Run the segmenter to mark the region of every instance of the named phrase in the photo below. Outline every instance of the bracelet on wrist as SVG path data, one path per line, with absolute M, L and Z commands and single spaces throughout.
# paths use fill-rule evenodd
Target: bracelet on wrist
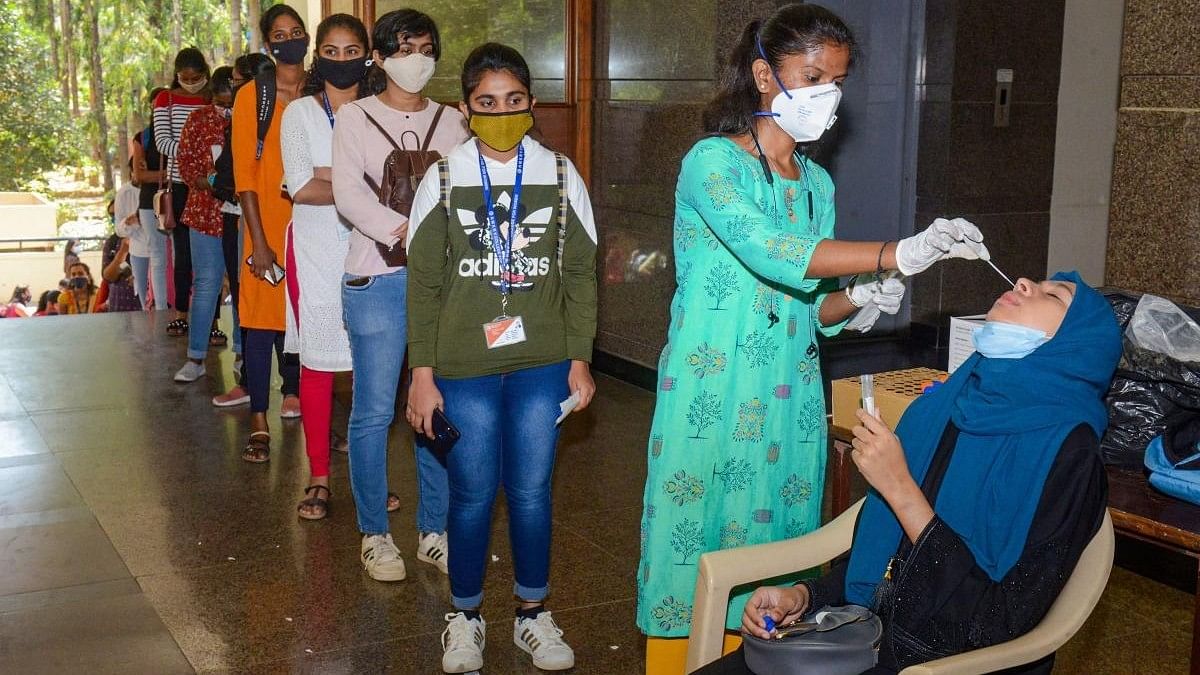
M 860 308 L 864 305 L 855 301 L 851 292 L 851 290 L 854 284 L 854 280 L 852 280 L 850 284 L 848 284 L 844 291 L 848 301 L 854 308 Z
M 882 262 L 883 261 L 883 257 L 887 247 L 891 242 L 885 241 L 882 245 L 878 254 L 877 261 L 877 266 L 875 274 L 877 278 L 882 277 L 884 270 Z

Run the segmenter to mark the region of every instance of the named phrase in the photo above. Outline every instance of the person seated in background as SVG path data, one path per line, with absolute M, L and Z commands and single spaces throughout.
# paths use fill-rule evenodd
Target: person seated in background
M 914 400 L 893 433 L 878 419 L 859 409 L 851 456 L 870 486 L 848 556 L 836 561 L 827 575 L 792 586 L 758 588 L 744 608 L 742 631 L 762 639 L 770 638 L 765 616 L 782 627 L 823 606 L 854 604 L 873 608 L 885 625 L 875 672 L 894 672 L 908 666 L 1011 640 L 1035 627 L 1055 600 L 1102 521 L 1107 498 L 1106 476 L 1098 445 L 1108 421 L 1103 399 L 1121 352 L 1121 333 L 1108 301 L 1072 272 L 1038 283 L 1023 279 L 996 301 L 975 338 L 977 352 L 944 385 Z M 707 675 L 749 672 L 741 649 L 697 672 Z M 1050 673 L 1053 655 L 1021 671 Z
M 24 285 L 19 285 L 14 288 L 13 293 L 8 303 L 0 307 L 0 318 L 24 318 L 28 316 L 26 308 L 32 300 L 32 295 L 28 286 Z
M 76 262 L 67 267 L 67 289 L 60 292 L 58 303 L 58 313 L 63 315 L 91 313 L 95 311 L 98 287 L 95 283 L 88 265 L 82 262 Z
M 135 288 L 133 271 L 129 261 L 130 239 L 113 233 L 104 243 L 102 257 L 102 277 L 107 284 L 107 292 L 103 300 L 103 312 L 141 311 L 142 307 Z
M 37 309 L 33 316 L 37 317 L 42 316 L 52 316 L 58 314 L 57 304 L 60 291 L 56 290 L 47 290 L 40 295 L 38 302 Z

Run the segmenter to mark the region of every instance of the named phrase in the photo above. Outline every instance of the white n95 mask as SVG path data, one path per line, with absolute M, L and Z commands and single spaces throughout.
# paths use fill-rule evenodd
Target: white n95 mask
M 382 67 L 390 79 L 403 90 L 412 93 L 420 93 L 432 77 L 435 70 L 436 62 L 434 58 L 418 53 L 414 53 L 406 56 L 390 56 L 383 59 Z
M 801 143 L 817 141 L 836 121 L 836 112 L 842 96 L 841 88 L 835 84 L 831 83 L 788 90 L 784 90 L 773 99 L 771 112 L 756 113 L 761 116 L 771 116 L 775 118 L 775 122 L 797 142 Z

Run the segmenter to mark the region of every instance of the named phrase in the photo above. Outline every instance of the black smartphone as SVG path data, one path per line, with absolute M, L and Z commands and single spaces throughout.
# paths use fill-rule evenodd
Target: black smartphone
M 456 442 L 460 439 L 461 435 L 440 409 L 435 408 L 431 417 L 431 421 L 434 438 L 430 440 L 430 448 L 436 452 L 443 454 L 448 453 Z

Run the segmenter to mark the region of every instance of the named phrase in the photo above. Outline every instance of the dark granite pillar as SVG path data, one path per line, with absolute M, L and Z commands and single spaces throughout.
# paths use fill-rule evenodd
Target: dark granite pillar
M 1115 152 L 1105 283 L 1115 286 L 1165 296 L 1190 305 L 1200 304 L 1200 160 L 1200 32 L 1200 0 L 1127 0 L 1121 66 L 1121 95 Z

